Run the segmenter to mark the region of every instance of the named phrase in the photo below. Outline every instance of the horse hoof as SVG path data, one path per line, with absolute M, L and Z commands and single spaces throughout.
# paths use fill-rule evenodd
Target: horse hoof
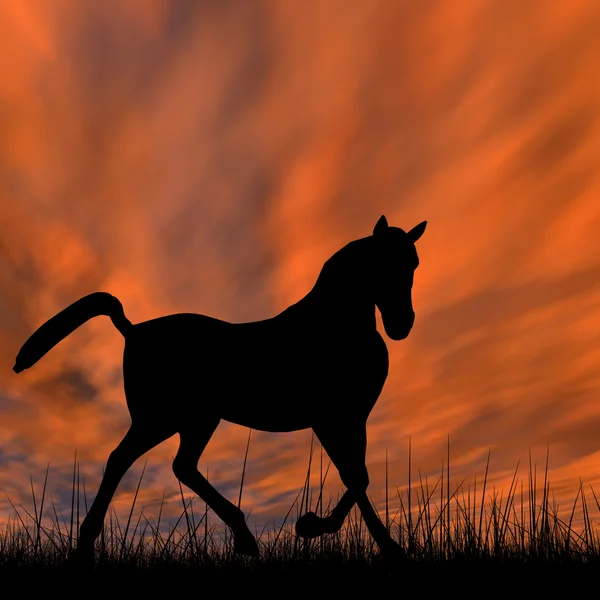
M 239 554 L 250 556 L 257 557 L 259 556 L 259 549 L 258 544 L 252 534 L 247 534 L 239 534 L 234 536 L 234 553 Z
M 320 536 L 324 532 L 323 525 L 324 520 L 311 511 L 301 516 L 296 523 L 296 532 L 299 537 L 306 538 L 314 538 Z

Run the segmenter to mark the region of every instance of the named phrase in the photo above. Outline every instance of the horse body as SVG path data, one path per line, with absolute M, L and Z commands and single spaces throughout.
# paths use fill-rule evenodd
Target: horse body
M 352 413 L 368 416 L 384 384 L 388 370 L 388 355 L 385 343 L 376 329 L 349 331 L 285 312 L 270 319 L 248 323 L 231 323 L 198 314 L 175 314 L 134 325 L 127 337 L 124 353 L 124 381 L 128 405 L 132 419 L 151 420 L 164 424 L 170 421 L 174 432 L 179 431 L 180 422 L 187 423 L 192 415 L 199 419 L 212 416 L 254 429 L 273 432 L 286 432 L 309 428 L 351 406 Z
M 139 457 L 177 432 L 181 442 L 172 467 L 177 478 L 201 497 L 233 531 L 235 552 L 258 555 L 258 544 L 247 526 L 243 512 L 213 488 L 198 469 L 198 460 L 221 419 L 262 431 L 281 432 L 311 428 L 336 467 L 347 490 L 328 516 L 321 518 L 310 512 L 300 517 L 295 527 L 298 535 L 308 538 L 339 530 L 353 505 L 357 503 L 368 528 L 383 553 L 390 555 L 401 553 L 378 517 L 366 494 L 369 480 L 365 463 L 367 419 L 381 392 L 388 374 L 388 351 L 376 327 L 375 308 L 379 308 L 386 334 L 393 340 L 405 339 L 414 324 L 411 291 L 418 260 L 415 243 L 425 231 L 426 221 L 407 232 L 388 225 L 385 217 L 380 217 L 371 236 L 350 242 L 326 262 L 313 288 L 304 298 L 272 318 L 249 323 L 231 323 L 200 314 L 182 313 L 161 317 L 133 325 L 125 316 L 121 303 L 112 295 L 100 291 L 81 298 L 39 327 L 22 346 L 13 369 L 18 373 L 32 365 L 80 325 L 98 315 L 107 315 L 125 339 L 123 370 L 125 394 L 132 422 L 129 431 L 110 455 L 98 493 L 81 526 L 77 549 L 78 556 L 93 560 L 94 541 L 100 533 L 109 504 L 123 475 Z

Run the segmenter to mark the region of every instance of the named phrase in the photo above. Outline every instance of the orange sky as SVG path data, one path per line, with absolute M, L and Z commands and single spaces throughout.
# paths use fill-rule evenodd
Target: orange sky
M 18 378 L 11 369 L 18 349 L 37 326 L 75 299 L 99 289 L 118 295 L 133 323 L 175 312 L 198 312 L 235 322 L 269 318 L 307 293 L 326 259 L 347 242 L 370 234 L 380 214 L 406 230 L 427 219 L 428 229 L 417 245 L 420 258 L 413 297 L 417 321 L 407 341 L 389 343 L 391 374 L 368 423 L 370 495 L 377 504 L 383 500 L 385 453 L 393 486 L 405 486 L 408 439 L 412 439 L 413 465 L 436 477 L 450 436 L 453 481 L 482 476 L 489 447 L 493 484 L 507 487 L 518 459 L 525 477 L 529 449 L 540 466 L 550 446 L 550 480 L 561 506 L 573 501 L 581 478 L 600 489 L 600 11 L 598 1 L 540 2 L 360 2 L 289 0 L 282 2 L 189 2 L 129 1 L 125 3 L 7 0 L 0 4 L 0 287 L 0 492 L 27 502 L 30 475 L 40 482 L 48 461 L 53 497 L 70 502 L 70 470 L 76 448 L 89 495 L 95 494 L 105 460 L 129 424 L 121 381 L 122 338 L 105 317 L 90 321 Z M 243 502 L 257 520 L 284 515 L 304 480 L 311 435 L 305 431 L 286 434 L 253 432 Z M 248 429 L 222 423 L 199 464 L 221 491 L 236 500 Z M 165 489 L 176 507 L 178 490 L 170 465 L 178 443 L 175 437 L 149 453 L 142 503 L 155 507 Z M 127 504 L 143 463 L 140 459 L 123 482 L 115 503 Z M 327 492 L 337 494 L 339 478 L 331 473 Z M 0 519 L 11 511 L 0 498 Z

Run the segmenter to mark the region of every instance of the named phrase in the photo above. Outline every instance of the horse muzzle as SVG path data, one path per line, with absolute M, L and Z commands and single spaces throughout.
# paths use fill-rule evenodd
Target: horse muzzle
M 395 341 L 399 341 L 407 338 L 414 324 L 415 316 L 414 311 L 411 311 L 411 315 L 403 319 L 392 319 L 386 318 L 384 314 L 382 314 L 382 319 L 386 335 L 391 339 Z

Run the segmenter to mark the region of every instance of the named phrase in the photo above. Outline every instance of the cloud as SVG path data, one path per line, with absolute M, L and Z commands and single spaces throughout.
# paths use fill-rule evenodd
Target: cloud
M 0 7 L 1 62 L 8 67 L 0 83 L 3 137 L 0 141 L 0 422 L 0 487 L 25 498 L 29 471 L 40 478 L 49 460 L 57 479 L 52 483 L 66 499 L 75 448 L 89 490 L 97 488 L 106 458 L 129 426 L 121 375 L 122 339 L 105 317 L 86 323 L 31 369 L 16 377 L 11 370 L 18 348 L 38 325 L 80 296 L 103 289 L 118 296 L 133 323 L 175 312 L 198 312 L 238 323 L 274 316 L 308 292 L 326 259 L 347 242 L 370 234 L 381 213 L 404 230 L 428 219 L 427 231 L 417 245 L 420 259 L 413 296 L 417 316 L 413 333 L 401 344 L 388 340 L 390 376 L 369 421 L 368 459 L 373 500 L 383 501 L 385 452 L 398 482 L 406 482 L 408 438 L 423 473 L 438 474 L 450 438 L 453 479 L 482 474 L 490 446 L 498 485 L 509 484 L 517 460 L 527 461 L 530 446 L 539 462 L 550 444 L 551 476 L 563 498 L 576 495 L 579 474 L 597 485 L 595 426 L 597 422 L 600 220 L 597 214 L 600 88 L 596 78 L 600 9 L 591 3 L 548 5 L 463 4 L 322 3 L 130 2 L 122 6 L 64 1 L 49 4 L 8 2 Z M 253 433 L 243 502 L 256 517 L 283 516 L 305 478 L 311 432 L 280 434 Z M 199 463 L 216 485 L 235 501 L 247 435 L 244 428 L 222 422 Z M 150 452 L 145 502 L 159 502 L 165 486 L 174 502 L 178 491 L 169 465 L 178 446 L 176 436 Z M 125 483 L 115 502 L 127 505 L 132 483 Z M 332 472 L 327 488 L 337 494 L 340 479 Z

